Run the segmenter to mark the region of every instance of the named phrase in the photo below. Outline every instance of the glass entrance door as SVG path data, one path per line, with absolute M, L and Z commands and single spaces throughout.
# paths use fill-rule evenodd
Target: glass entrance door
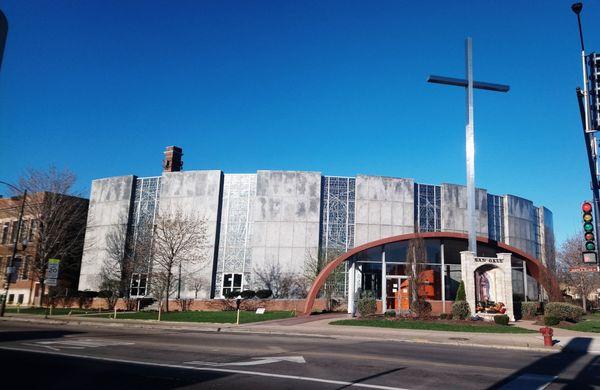
M 388 310 L 404 311 L 408 311 L 410 307 L 410 295 L 409 278 L 406 276 L 387 276 L 386 291 L 386 306 Z

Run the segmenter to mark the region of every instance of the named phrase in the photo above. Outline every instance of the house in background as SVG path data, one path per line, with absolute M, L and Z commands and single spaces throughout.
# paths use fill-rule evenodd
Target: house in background
M 0 199 L 0 270 L 0 284 L 3 295 L 6 281 L 6 270 L 11 258 L 16 241 L 17 249 L 9 281 L 10 285 L 7 300 L 7 305 L 31 305 L 39 303 L 42 295 L 40 280 L 48 258 L 58 258 L 60 262 L 59 275 L 56 286 L 44 286 L 45 294 L 50 291 L 59 296 L 71 295 L 77 292 L 77 286 L 83 248 L 83 240 L 88 204 L 88 200 L 78 197 L 47 192 L 29 194 L 26 199 L 21 228 L 17 237 L 19 213 L 22 202 L 21 196 Z

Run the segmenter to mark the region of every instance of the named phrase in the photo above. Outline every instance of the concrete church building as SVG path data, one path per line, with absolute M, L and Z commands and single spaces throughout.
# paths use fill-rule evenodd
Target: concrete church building
M 143 221 L 152 221 L 168 207 L 206 220 L 210 246 L 204 248 L 207 264 L 198 273 L 206 281 L 198 298 L 219 298 L 232 289 L 261 289 L 254 271 L 278 264 L 284 272 L 303 274 L 306 262 L 328 253 L 344 254 L 338 264 L 346 264 L 345 282 L 338 294 L 349 297 L 348 311 L 353 311 L 357 291 L 372 290 L 378 298 L 380 310 L 404 308 L 400 292 L 406 284 L 405 268 L 407 240 L 417 233 L 426 240 L 429 290 L 427 296 L 437 311 L 443 311 L 454 298 L 461 278 L 461 253 L 467 250 L 466 186 L 451 184 L 432 185 L 417 183 L 413 179 L 360 175 L 353 177 L 326 176 L 319 172 L 261 170 L 251 174 L 231 174 L 216 170 L 181 171 L 181 148 L 167 147 L 162 176 L 152 177 L 123 176 L 93 180 L 92 184 L 85 246 L 79 284 L 79 290 L 99 290 L 101 265 L 107 257 L 106 238 L 113 227 L 126 224 L 130 235 L 142 234 Z M 538 300 L 541 293 L 537 281 L 540 267 L 554 268 L 554 237 L 551 211 L 519 196 L 490 194 L 484 189 L 476 189 L 479 241 L 477 257 L 509 253 L 511 289 L 515 300 Z M 148 297 L 151 269 L 151 264 L 147 269 L 136 272 L 130 283 L 132 296 Z M 182 296 L 192 298 L 196 295 L 185 271 L 181 279 Z

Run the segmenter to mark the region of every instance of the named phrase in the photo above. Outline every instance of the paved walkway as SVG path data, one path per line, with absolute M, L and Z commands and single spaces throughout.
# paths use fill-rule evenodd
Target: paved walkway
M 0 319 L 6 321 L 20 321 L 56 324 L 73 324 L 116 327 L 133 327 L 219 332 L 240 332 L 336 338 L 357 338 L 367 340 L 379 340 L 421 343 L 427 343 L 509 349 L 548 350 L 560 351 L 564 349 L 600 354 L 600 335 L 592 333 L 578 332 L 555 328 L 555 347 L 543 347 L 543 338 L 540 333 L 520 334 L 503 334 L 460 332 L 449 332 L 422 330 L 330 325 L 336 319 L 350 318 L 345 314 L 329 314 L 269 321 L 237 325 L 231 324 L 198 323 L 137 320 L 114 320 L 102 318 L 55 316 L 45 320 L 42 316 L 12 315 Z M 519 321 L 518 326 L 538 331 L 541 326 L 533 325 L 532 321 Z

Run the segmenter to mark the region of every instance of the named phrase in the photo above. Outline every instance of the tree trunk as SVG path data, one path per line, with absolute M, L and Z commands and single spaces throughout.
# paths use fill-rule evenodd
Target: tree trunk
M 586 294 L 584 293 L 582 293 L 582 306 L 585 314 L 587 312 L 586 303 L 587 303 L 586 300 Z
M 40 280 L 40 294 L 39 303 L 39 307 L 41 307 L 43 306 L 43 302 L 45 289 L 45 280 L 46 279 L 42 278 Z
M 166 299 L 165 306 L 165 312 L 169 312 L 169 300 L 170 282 L 171 274 L 170 272 L 167 276 L 166 287 L 165 295 Z

